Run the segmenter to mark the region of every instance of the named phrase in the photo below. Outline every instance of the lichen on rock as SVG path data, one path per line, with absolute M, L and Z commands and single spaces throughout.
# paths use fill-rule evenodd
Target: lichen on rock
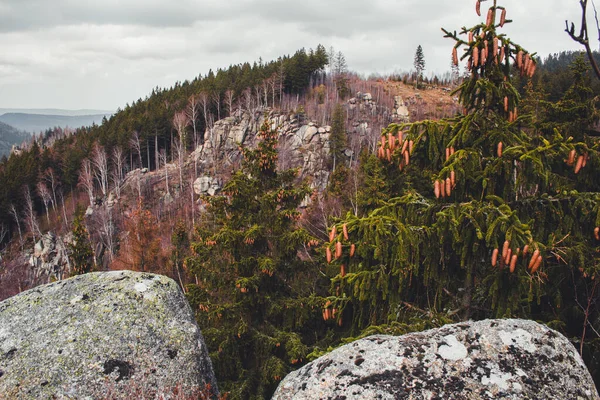
M 600 399 L 592 379 L 579 354 L 565 337 L 543 325 L 531 321 L 508 319 L 460 323 L 422 332 L 397 337 L 378 335 L 365 338 L 339 348 L 287 376 L 278 387 L 272 400 L 293 399 L 466 399 L 562 399 L 595 400 Z
M 0 303 L 0 398 L 105 398 L 109 392 L 113 399 L 126 396 L 134 386 L 137 392 L 152 395 L 176 388 L 181 392 L 203 390 L 209 383 L 216 394 L 216 384 L 205 344 L 192 312 L 181 290 L 173 280 L 164 276 L 126 271 L 116 271 L 103 273 L 91 273 L 29 290 Z

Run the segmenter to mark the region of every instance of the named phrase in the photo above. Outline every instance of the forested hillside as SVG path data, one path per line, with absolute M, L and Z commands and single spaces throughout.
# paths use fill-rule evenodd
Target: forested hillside
M 14 127 L 5 123 L 0 122 L 0 156 L 7 156 L 9 155 L 13 145 L 19 145 L 26 141 L 30 136 L 24 132 L 20 131 Z
M 541 60 L 528 48 L 536 43 L 515 44 L 501 32 L 511 13 L 494 1 L 484 21 L 468 29 L 445 31 L 455 68 L 466 65 L 469 73 L 452 81 L 399 79 L 366 79 L 349 72 L 343 54 L 320 46 L 272 61 L 234 65 L 167 88 L 156 88 L 146 97 L 125 106 L 100 125 L 74 130 L 49 130 L 0 165 L 0 242 L 4 248 L 0 274 L 0 299 L 47 281 L 96 270 L 127 269 L 162 273 L 173 277 L 185 291 L 207 343 L 220 389 L 234 399 L 269 398 L 285 374 L 339 345 L 373 333 L 401 334 L 470 319 L 514 317 L 538 320 L 567 335 L 580 351 L 599 383 L 599 297 L 600 195 L 597 97 L 600 87 L 582 53 L 563 53 Z

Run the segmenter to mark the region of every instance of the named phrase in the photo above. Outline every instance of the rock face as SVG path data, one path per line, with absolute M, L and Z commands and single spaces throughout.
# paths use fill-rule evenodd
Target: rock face
M 184 295 L 174 281 L 163 276 L 125 271 L 88 274 L 29 290 L 0 303 L 0 398 L 108 398 L 125 398 L 142 394 L 144 398 L 153 398 L 176 387 L 183 392 L 206 388 L 207 382 L 217 391 L 211 364 L 203 338 Z
M 221 188 L 217 179 L 209 176 L 202 176 L 197 178 L 194 182 L 193 186 L 194 192 L 198 195 L 205 195 L 214 196 Z
M 341 347 L 288 375 L 279 386 L 273 399 L 481 399 L 599 399 L 594 383 L 580 356 L 566 338 L 555 331 L 531 321 L 509 320 L 489 320 L 451 325 L 429 331 L 401 336 L 372 336 Z
M 252 115 L 246 112 L 239 113 L 235 116 L 225 118 L 215 122 L 214 126 L 204 133 L 205 142 L 190 155 L 188 164 L 197 163 L 201 174 L 205 174 L 203 182 L 198 181 L 194 184 L 196 193 L 208 193 L 209 188 L 215 188 L 215 183 L 209 178 L 217 172 L 226 171 L 233 163 L 241 159 L 240 147 L 255 148 L 260 139 L 257 134 L 265 118 L 264 109 Z M 320 127 L 313 122 L 302 122 L 296 113 L 284 114 L 271 111 L 266 115 L 273 128 L 277 128 L 279 133 L 279 168 L 301 168 L 303 177 L 310 177 L 312 187 L 322 191 L 327 183 L 318 177 L 323 171 L 327 171 L 327 166 L 329 151 L 329 126 Z M 218 192 L 218 185 L 216 185 L 214 192 Z
M 32 278 L 34 282 L 47 283 L 56 280 L 61 280 L 71 272 L 71 268 L 69 260 L 69 254 L 68 245 L 72 240 L 72 234 L 65 237 L 57 237 L 53 232 L 48 232 L 42 236 L 40 240 L 35 244 L 33 253 L 29 259 L 29 264 L 32 270 Z

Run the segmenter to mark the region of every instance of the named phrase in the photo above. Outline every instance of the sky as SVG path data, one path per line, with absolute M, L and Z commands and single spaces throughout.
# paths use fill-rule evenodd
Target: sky
M 483 19 L 492 0 L 482 3 L 482 17 L 476 17 L 474 0 L 304 0 L 300 1 L 262 0 L 0 0 L 0 108 L 50 108 L 115 110 L 149 94 L 154 87 L 169 87 L 178 81 L 190 80 L 209 71 L 248 61 L 271 60 L 303 48 L 315 48 L 319 44 L 343 52 L 350 70 L 366 75 L 408 71 L 412 69 L 415 51 L 419 44 L 423 47 L 427 74 L 444 72 L 450 69 L 452 40 L 443 38 L 441 27 L 452 30 L 473 26 Z M 581 12 L 578 0 L 498 0 L 514 23 L 505 25 L 504 32 L 524 48 L 543 57 L 564 50 L 579 50 L 582 46 L 570 40 L 564 31 L 566 19 L 580 24 Z M 592 39 L 596 37 L 592 9 L 588 14 Z M 598 48 L 599 42 L 592 41 L 592 48 Z

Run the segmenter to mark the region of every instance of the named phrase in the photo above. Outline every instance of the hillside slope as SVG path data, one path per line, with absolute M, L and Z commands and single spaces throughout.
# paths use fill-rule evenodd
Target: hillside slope
M 28 134 L 20 131 L 14 127 L 5 123 L 0 122 L 0 156 L 10 154 L 10 151 L 13 145 L 17 145 L 22 143 L 25 140 L 29 138 Z

